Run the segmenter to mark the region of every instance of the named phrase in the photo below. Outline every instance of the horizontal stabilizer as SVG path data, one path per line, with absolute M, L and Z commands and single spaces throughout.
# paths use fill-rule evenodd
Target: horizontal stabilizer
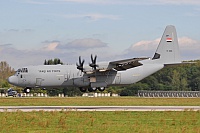
M 171 66 L 182 65 L 191 64 L 195 64 L 197 62 L 182 62 L 180 63 L 167 64 L 164 64 L 164 66 Z

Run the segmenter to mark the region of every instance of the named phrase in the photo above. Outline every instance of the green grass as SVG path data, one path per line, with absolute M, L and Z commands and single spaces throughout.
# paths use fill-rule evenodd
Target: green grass
M 200 104 L 200 98 L 148 98 L 128 97 L 105 97 L 91 98 L 73 97 L 69 97 L 67 98 L 0 98 L 0 106 L 199 106 Z
M 17 133 L 25 132 L 32 133 L 87 133 L 117 133 L 115 132 L 124 133 L 134 132 L 145 133 L 158 133 L 162 132 L 170 133 L 175 132 L 186 133 L 200 133 L 200 111 L 194 111 L 172 112 L 168 111 L 164 112 L 155 112 L 151 111 L 147 112 L 126 112 L 122 111 L 104 112 L 90 112 L 56 111 L 47 112 L 43 111 L 21 112 L 22 111 L 12 112 L 5 112 L 0 112 L 0 133 L 14 132 Z M 0 98 L 0 106 L 74 106 L 132 106 L 200 106 L 200 98 L 148 98 L 126 97 L 111 97 L 89 98 L 76 97 L 74 98 Z
M 77 112 L 63 111 L 57 112 L 59 111 L 46 112 L 42 111 L 36 112 L 28 112 L 26 113 L 19 111 L 15 112 L 6 112 L 0 113 L 0 132 L 3 133 L 12 132 L 19 133 L 23 132 L 36 133 L 69 133 L 117 133 L 115 132 L 124 133 L 134 132 L 147 133 L 152 133 L 156 132 L 158 133 L 162 132 L 170 133 L 174 132 L 187 133 L 200 133 L 200 112 L 191 111 L 177 112 L 116 112 Z

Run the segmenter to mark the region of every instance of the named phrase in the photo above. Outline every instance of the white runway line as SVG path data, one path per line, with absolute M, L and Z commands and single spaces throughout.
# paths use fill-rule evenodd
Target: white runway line
M 21 111 L 25 112 L 38 111 L 200 111 L 200 106 L 0 106 L 0 112 L 12 112 Z

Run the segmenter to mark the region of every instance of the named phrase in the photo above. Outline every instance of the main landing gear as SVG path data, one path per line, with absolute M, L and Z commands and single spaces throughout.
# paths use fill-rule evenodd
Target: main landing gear
M 102 92 L 103 91 L 105 90 L 105 87 L 96 87 L 90 88 L 92 87 L 88 88 L 81 87 L 79 88 L 81 92 L 86 92 L 88 90 L 90 92 L 94 92 L 98 90 Z

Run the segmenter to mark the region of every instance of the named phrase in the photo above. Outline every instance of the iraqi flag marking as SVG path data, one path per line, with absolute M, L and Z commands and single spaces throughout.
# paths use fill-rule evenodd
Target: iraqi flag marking
M 168 42 L 172 42 L 172 38 L 166 38 L 167 43 Z

